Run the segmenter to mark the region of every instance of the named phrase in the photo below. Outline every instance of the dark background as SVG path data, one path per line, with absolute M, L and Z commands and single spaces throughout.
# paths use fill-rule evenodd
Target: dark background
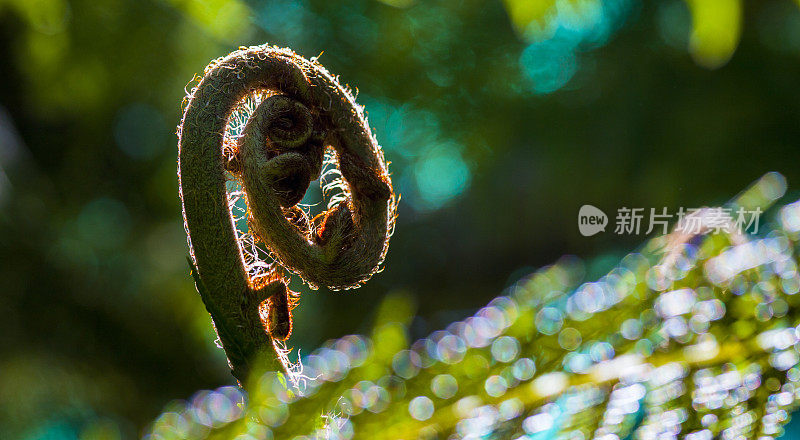
M 329 338 L 369 331 L 374 309 L 386 293 L 403 290 L 416 299 L 418 310 L 411 337 L 420 337 L 474 311 L 522 275 L 567 253 L 587 260 L 587 277 L 595 277 L 646 237 L 614 234 L 612 227 L 592 238 L 579 235 L 576 218 L 579 207 L 589 202 L 613 216 L 619 207 L 694 207 L 723 202 L 768 170 L 784 173 L 792 190 L 800 179 L 797 163 L 800 128 L 800 8 L 790 0 L 745 2 L 740 14 L 726 10 L 693 16 L 684 2 L 586 1 L 584 13 L 548 9 L 551 2 L 528 2 L 549 13 L 530 23 L 525 1 L 311 1 L 0 0 L 0 437 L 30 439 L 134 438 L 169 400 L 233 382 L 185 263 L 187 251 L 177 192 L 175 132 L 187 83 L 210 61 L 242 45 L 269 43 L 289 46 L 307 58 L 321 54 L 320 62 L 355 89 L 389 161 L 396 189 L 402 194 L 397 225 L 383 272 L 356 292 L 303 291 L 290 345 L 307 353 Z

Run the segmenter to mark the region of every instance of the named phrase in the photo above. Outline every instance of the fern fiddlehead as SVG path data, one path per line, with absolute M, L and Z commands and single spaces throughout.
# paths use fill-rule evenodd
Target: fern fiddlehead
M 351 92 L 316 61 L 306 59 L 289 50 L 265 45 L 241 49 L 211 63 L 197 86 L 190 93 L 179 131 L 179 172 L 181 199 L 198 290 L 212 318 L 234 374 L 242 382 L 257 357 L 264 356 L 273 360 L 269 367 L 278 370 L 286 368 L 271 341 L 285 339 L 290 335 L 293 298 L 280 268 L 264 276 L 252 277 L 245 268 L 227 198 L 225 173 L 230 173 L 241 183 L 247 203 L 249 227 L 256 238 L 266 246 L 281 267 L 302 277 L 309 285 L 341 289 L 357 287 L 377 271 L 385 256 L 394 223 L 396 200 L 382 152 Z M 344 197 L 328 210 L 312 218 L 298 206 L 311 182 L 320 177 L 326 151 L 330 152 L 341 172 Z M 226 128 L 234 108 L 254 91 L 268 96 L 252 112 L 236 142 L 226 142 Z

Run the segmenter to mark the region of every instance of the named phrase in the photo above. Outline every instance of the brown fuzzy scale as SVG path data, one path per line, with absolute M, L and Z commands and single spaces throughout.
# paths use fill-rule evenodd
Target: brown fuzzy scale
M 272 295 L 265 305 L 265 315 L 263 319 L 265 325 L 269 333 L 273 339 L 284 341 L 290 337 L 292 330 L 293 323 L 291 311 L 295 306 L 295 296 L 289 291 L 285 289 L 277 295 Z
M 396 202 L 383 154 L 352 95 L 318 63 L 304 59 L 292 51 L 264 45 L 242 49 L 211 63 L 189 98 L 179 132 L 179 174 L 183 211 L 204 304 L 211 314 L 235 376 L 242 382 L 252 368 L 255 357 L 266 355 L 273 363 L 266 368 L 285 369 L 274 349 L 264 324 L 277 340 L 291 333 L 291 307 L 293 303 L 282 278 L 255 287 L 244 268 L 227 200 L 224 171 L 233 171 L 243 182 L 252 228 L 283 266 L 303 277 L 311 286 L 324 285 L 334 289 L 356 287 L 374 274 L 383 260 L 394 223 Z M 294 205 L 302 198 L 310 182 L 319 176 L 325 147 L 329 145 L 335 150 L 342 176 L 346 182 L 348 200 L 310 222 Z M 233 107 L 254 90 L 270 91 L 273 95 L 261 104 L 248 121 L 239 144 L 223 153 L 224 132 Z M 269 305 L 268 322 L 263 323 L 259 311 L 266 300 Z

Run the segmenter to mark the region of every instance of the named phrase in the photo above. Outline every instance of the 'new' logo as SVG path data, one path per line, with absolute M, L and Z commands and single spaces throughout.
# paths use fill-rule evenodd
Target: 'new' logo
M 591 236 L 605 230 L 608 223 L 608 217 L 603 211 L 598 208 L 591 205 L 584 205 L 579 209 L 578 220 L 579 232 L 584 236 Z

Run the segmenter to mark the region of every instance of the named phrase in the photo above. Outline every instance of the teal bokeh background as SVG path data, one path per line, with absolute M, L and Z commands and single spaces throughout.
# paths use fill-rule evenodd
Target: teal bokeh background
M 613 213 L 618 207 L 697 207 L 724 201 L 767 171 L 781 171 L 793 189 L 800 179 L 796 161 L 800 131 L 800 7 L 789 0 L 744 2 L 738 10 L 695 11 L 682 1 L 646 2 L 631 0 L 587 1 L 572 9 L 563 2 L 395 1 L 85 0 L 0 0 L 0 257 L 0 432 L 5 439 L 134 438 L 169 400 L 233 382 L 207 316 L 184 265 L 187 251 L 177 192 L 175 130 L 186 85 L 209 61 L 243 45 L 270 43 L 289 46 L 306 57 L 313 56 L 355 89 L 389 161 L 396 188 L 402 196 L 397 227 L 383 272 L 356 292 L 303 291 L 291 345 L 306 352 L 329 338 L 370 331 L 375 308 L 387 293 L 405 292 L 417 299 L 418 313 L 410 328 L 420 337 L 470 313 L 527 272 L 569 253 L 587 260 L 587 277 L 596 276 L 646 237 L 602 233 L 590 238 L 579 235 L 575 217 L 586 202 Z

